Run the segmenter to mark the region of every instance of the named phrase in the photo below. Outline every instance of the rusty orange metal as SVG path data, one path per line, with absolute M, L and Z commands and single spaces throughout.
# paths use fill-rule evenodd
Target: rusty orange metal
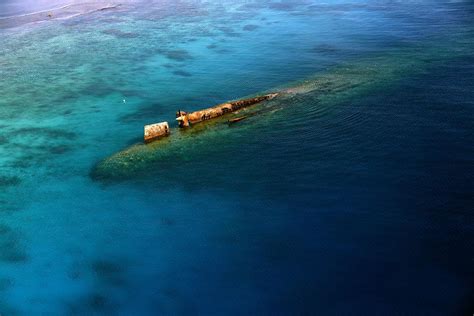
M 233 101 L 217 105 L 213 107 L 197 111 L 191 113 L 187 113 L 181 110 L 176 113 L 176 120 L 178 121 L 179 127 L 189 127 L 190 125 L 209 120 L 219 117 L 228 113 L 234 112 L 246 107 L 268 100 L 275 98 L 279 93 L 273 93 L 269 94 L 252 98 Z
M 169 122 L 160 122 L 162 123 L 158 123 L 144 126 L 144 141 L 147 143 L 170 134 L 170 129 L 168 123 Z

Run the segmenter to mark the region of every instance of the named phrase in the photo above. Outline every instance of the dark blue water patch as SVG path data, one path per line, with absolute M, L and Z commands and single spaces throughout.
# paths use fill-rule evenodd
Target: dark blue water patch
M 57 56 L 64 56 L 68 54 L 70 52 L 67 49 L 63 48 L 53 48 L 50 52 L 52 55 Z
M 0 310 L 4 313 L 10 315 L 18 315 L 17 311 L 16 311 L 4 301 L 4 298 L 8 297 L 7 296 L 8 291 L 14 284 L 14 280 L 8 278 L 0 277 Z
M 111 300 L 110 297 L 111 294 L 104 293 L 97 290 L 95 290 L 79 298 L 73 302 L 68 302 L 64 303 L 64 310 L 67 315 L 105 315 L 116 314 L 117 310 L 116 303 Z
M 334 54 L 341 50 L 336 46 L 325 43 L 323 44 L 321 44 L 317 45 L 310 49 L 310 52 L 313 52 L 319 54 Z
M 98 258 L 89 265 L 77 264 L 74 269 L 70 271 L 69 275 L 72 280 L 78 280 L 86 274 L 91 274 L 94 279 L 94 284 L 90 291 L 86 294 L 66 303 L 64 307 L 68 314 L 74 315 L 95 314 L 115 314 L 120 305 L 115 294 L 119 291 L 123 291 L 128 287 L 127 274 L 127 260 L 117 260 Z
M 68 272 L 67 274 L 70 280 L 71 279 L 72 281 L 76 281 L 81 279 L 83 275 L 83 273 L 78 269 L 77 269 L 74 268 L 69 271 Z
M 0 292 L 5 291 L 10 288 L 13 284 L 14 283 L 12 279 L 2 277 L 1 279 L 0 277 Z
M 18 264 L 26 262 L 28 259 L 27 255 L 21 245 L 20 236 L 17 232 L 13 231 L 9 226 L 0 223 L 0 263 L 5 264 L 5 263 L 12 264 Z
M 108 29 L 101 32 L 104 34 L 111 35 L 117 38 L 122 39 L 127 39 L 136 38 L 140 36 L 139 34 L 131 32 L 126 32 L 116 29 Z
M 232 27 L 224 26 L 220 26 L 216 29 L 223 33 L 226 37 L 240 37 L 241 35 L 241 34 L 235 31 Z
M 163 49 L 159 49 L 155 52 L 162 55 L 163 55 L 167 58 L 174 61 L 178 61 L 182 62 L 193 59 L 193 57 L 187 50 L 181 49 L 171 49 L 167 50 Z
M 126 284 L 126 280 L 124 276 L 126 272 L 123 263 L 107 260 L 98 260 L 92 263 L 92 270 L 97 279 L 100 283 L 104 283 L 108 286 L 114 286 L 122 287 Z
M 5 164 L 9 167 L 20 170 L 21 169 L 26 169 L 34 165 L 40 164 L 40 163 L 46 159 L 48 159 L 46 152 L 40 153 L 36 153 L 32 151 L 31 152 L 31 148 L 29 148 L 30 151 L 26 153 L 22 153 L 19 157 L 14 159 Z M 17 147 L 17 149 L 21 148 L 22 147 Z
M 249 25 L 245 25 L 243 28 L 244 31 L 253 31 L 259 28 L 259 26 L 257 25 L 251 24 L 247 24 Z
M 48 152 L 54 155 L 62 155 L 68 153 L 73 150 L 74 147 L 69 145 L 61 144 L 62 145 L 45 146 L 45 148 Z
M 4 313 L 8 315 L 20 315 L 18 310 L 14 309 L 11 305 L 5 302 L 3 298 L 0 298 L 0 308 L 2 311 Z
M 214 49 L 218 47 L 219 46 L 215 44 L 212 44 L 205 46 L 209 49 Z
M 41 127 L 31 126 L 33 127 L 15 129 L 15 130 L 9 133 L 10 136 L 15 137 L 43 137 L 49 139 L 66 139 L 73 140 L 77 138 L 78 134 L 74 132 L 63 129 L 54 128 L 46 127 Z
M 31 142 L 27 143 L 13 142 L 7 145 L 7 149 L 19 154 L 16 155 L 10 159 L 4 164 L 15 169 L 25 169 L 34 165 L 44 165 L 45 161 L 49 161 L 52 155 L 63 155 L 69 153 L 74 150 L 77 144 L 73 145 L 69 142 L 60 141 L 53 139 L 46 139 L 44 138 L 40 139 L 36 138 Z M 12 181 L 5 181 L 11 185 Z M 4 179 L 8 180 L 8 176 Z
M 174 74 L 178 76 L 185 77 L 192 77 L 192 74 L 186 71 L 182 70 L 177 70 L 173 71 L 173 75 Z
M 21 178 L 20 178 L 16 176 L 1 175 L 0 173 L 0 188 L 4 188 L 8 187 L 17 186 L 22 183 Z
M 176 220 L 172 219 L 174 218 L 166 217 L 162 217 L 161 220 L 161 224 L 166 227 L 171 227 L 176 225 Z
M 19 211 L 19 208 L 13 205 L 12 206 L 12 202 L 8 200 L 4 200 L 1 196 L 0 198 L 0 214 L 5 215 L 9 215 Z M 6 192 L 4 191 L 3 191 L 4 193 Z
M 106 310 L 110 310 L 110 307 L 106 306 L 111 304 L 107 301 L 107 297 L 101 294 L 94 294 L 92 293 L 87 299 L 86 306 L 90 306 L 94 311 L 100 311 L 105 312 Z
M 19 158 L 20 159 L 15 159 L 7 164 L 7 166 L 16 169 L 25 169 L 30 167 L 33 163 L 33 162 L 27 159 Z
M 9 142 L 8 138 L 4 136 L 0 136 L 0 145 L 4 145 L 8 143 L 9 143 Z
M 99 79 L 94 82 L 94 83 L 87 86 L 83 88 L 80 92 L 81 95 L 87 95 L 99 97 L 104 97 L 110 94 L 115 91 L 116 91 L 110 84 L 103 81 Z
M 217 49 L 216 52 L 220 54 L 228 54 L 232 52 L 232 50 L 225 48 L 220 48 L 222 49 Z

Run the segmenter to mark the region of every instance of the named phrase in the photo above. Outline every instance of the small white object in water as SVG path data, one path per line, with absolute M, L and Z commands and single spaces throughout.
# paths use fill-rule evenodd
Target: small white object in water
M 126 103 L 126 101 L 127 100 L 123 99 L 123 103 Z

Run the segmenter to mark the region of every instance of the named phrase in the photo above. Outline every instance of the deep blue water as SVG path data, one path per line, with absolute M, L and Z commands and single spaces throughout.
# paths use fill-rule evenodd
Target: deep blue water
M 123 2 L 119 8 L 98 10 L 109 3 L 79 4 L 54 11 L 52 19 L 42 13 L 0 20 L 0 315 L 471 315 L 474 311 L 474 219 L 473 210 L 474 174 L 474 3 L 470 1 L 208 1 L 181 1 Z M 176 109 L 193 110 L 259 92 L 289 90 L 291 95 L 268 103 L 258 114 L 231 127 L 225 124 L 206 125 L 176 135 L 170 145 L 139 145 L 145 124 L 166 120 L 173 124 Z M 1 2 L 0 17 L 51 8 L 40 2 L 33 7 L 17 2 Z

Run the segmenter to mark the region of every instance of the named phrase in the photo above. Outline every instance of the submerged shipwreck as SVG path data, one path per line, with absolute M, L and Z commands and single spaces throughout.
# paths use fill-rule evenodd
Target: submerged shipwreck
M 145 126 L 144 133 L 145 143 L 135 143 L 97 162 L 92 168 L 90 173 L 91 179 L 106 183 L 156 175 L 166 172 L 166 178 L 175 177 L 176 182 L 184 175 L 178 172 L 169 172 L 168 168 L 199 168 L 198 157 L 204 157 L 211 152 L 213 147 L 208 145 L 217 142 L 237 142 L 242 140 L 241 135 L 251 135 L 248 130 L 258 126 L 274 130 L 274 124 L 294 120 L 294 115 L 305 115 L 306 120 L 319 115 L 320 111 L 332 105 L 349 101 L 356 97 L 373 93 L 398 81 L 408 72 L 415 73 L 422 70 L 425 64 L 412 58 L 411 49 L 406 49 L 407 54 L 397 54 L 397 59 L 390 55 L 386 57 L 382 56 L 374 64 L 374 57 L 361 60 L 349 66 L 344 65 L 306 79 L 275 88 L 272 93 L 267 93 L 221 104 L 205 109 L 188 113 L 180 110 L 176 112 L 177 128 L 170 128 L 169 122 L 164 122 Z M 258 114 L 262 119 L 242 127 L 237 133 L 235 129 L 219 128 L 224 122 L 231 126 Z M 292 106 L 291 112 L 284 110 Z
M 268 100 L 270 100 L 278 96 L 278 92 L 250 98 L 233 101 L 217 105 L 213 107 L 189 113 L 179 110 L 176 113 L 176 119 L 180 128 L 190 127 L 191 125 L 217 118 L 229 113 L 235 112 L 246 107 Z M 161 138 L 167 136 L 171 133 L 168 122 L 155 123 L 157 124 L 146 125 L 144 128 L 144 138 L 145 144 Z M 240 117 L 229 120 L 229 123 L 234 123 L 242 120 L 246 117 Z
M 201 146 L 203 140 L 211 142 L 216 136 L 216 132 L 226 130 L 218 127 L 224 124 L 232 126 L 245 119 L 258 115 L 263 115 L 271 113 L 294 92 L 278 90 L 278 92 L 259 95 L 227 102 L 208 108 L 192 112 L 186 112 L 179 109 L 176 114 L 177 127 L 171 127 L 167 121 L 144 126 L 144 143 L 136 143 L 100 161 L 92 168 L 90 176 L 95 180 L 106 182 L 112 180 L 128 179 L 143 172 L 147 173 L 150 169 L 151 164 L 156 161 L 168 162 L 183 158 L 183 152 L 194 152 L 196 148 Z M 195 156 L 186 154 L 186 157 Z

